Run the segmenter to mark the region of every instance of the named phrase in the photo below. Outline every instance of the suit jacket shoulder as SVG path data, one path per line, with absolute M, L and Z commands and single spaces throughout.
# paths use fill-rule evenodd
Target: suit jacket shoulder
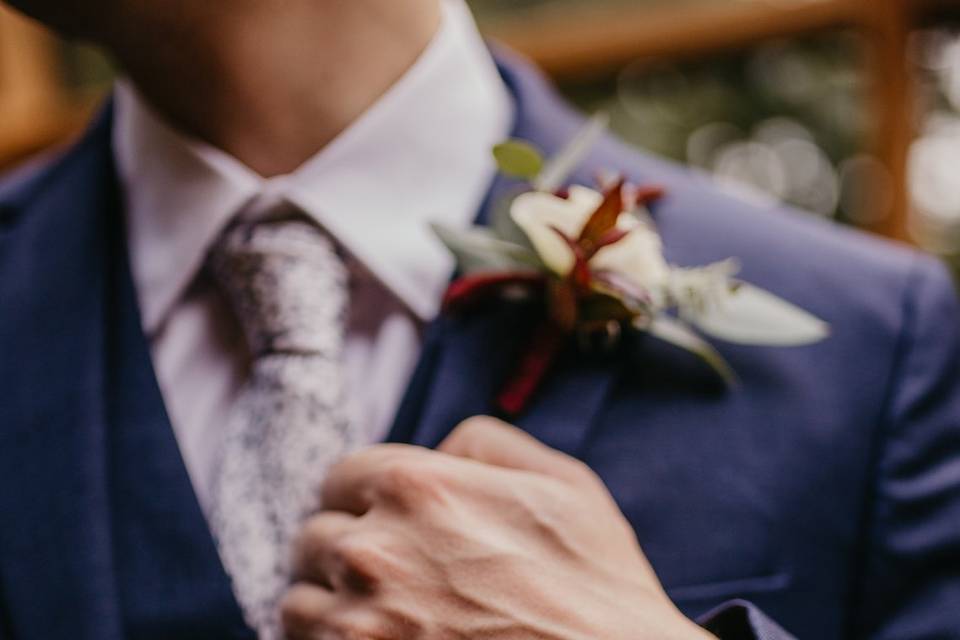
M 81 139 L 68 148 L 44 154 L 0 178 L 0 302 L 16 312 L 5 314 L 5 322 L 0 321 L 0 329 L 9 327 L 12 335 L 18 331 L 6 323 L 29 322 L 49 287 L 58 288 L 64 269 L 73 272 L 84 267 L 83 260 L 93 257 L 91 249 L 100 242 L 101 228 L 109 212 L 114 211 L 117 193 L 110 142 L 108 107 Z
M 714 387 L 696 361 L 650 340 L 640 342 L 611 386 L 578 454 L 602 475 L 627 515 L 670 594 L 684 611 L 696 613 L 737 597 L 750 600 L 798 637 L 860 637 L 883 638 L 955 637 L 960 609 L 960 530 L 950 525 L 960 514 L 960 306 L 945 267 L 927 255 L 783 206 L 753 204 L 723 191 L 704 174 L 643 154 L 609 136 L 596 147 L 575 180 L 589 185 L 596 170 L 619 171 L 636 182 L 663 185 L 668 195 L 652 211 L 664 240 L 668 260 L 682 266 L 696 266 L 733 257 L 742 264 L 742 277 L 815 313 L 831 324 L 832 336 L 822 343 L 798 349 L 760 348 L 716 343 L 743 382 L 733 391 Z M 555 153 L 582 126 L 583 118 L 560 101 L 544 79 L 504 53 L 505 76 L 520 100 L 518 134 Z

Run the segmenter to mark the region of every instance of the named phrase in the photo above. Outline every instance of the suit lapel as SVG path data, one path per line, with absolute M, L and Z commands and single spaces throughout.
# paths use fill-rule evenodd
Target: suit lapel
M 492 401 L 536 329 L 538 312 L 530 305 L 515 303 L 464 318 L 442 318 L 435 322 L 420 367 L 414 377 L 390 438 L 393 442 L 406 442 L 434 448 L 459 423 L 472 416 L 495 414 L 496 409 Z M 573 455 L 579 455 L 608 393 L 621 370 L 622 358 L 586 358 L 570 348 L 560 359 L 525 413 L 515 421 L 518 426 L 550 446 Z
M 538 325 L 539 311 L 532 303 L 505 303 L 465 317 L 440 317 L 428 328 L 422 359 L 411 383 L 389 439 L 433 448 L 460 422 L 472 416 L 495 413 L 494 398 L 512 372 Z M 608 391 L 619 373 L 619 359 L 593 360 L 578 356 L 572 348 L 562 356 L 525 413 L 516 420 L 517 425 L 550 446 L 574 455 L 579 454 Z M 533 141 L 547 154 L 554 154 L 577 130 L 580 124 L 569 114 L 554 122 L 557 127 L 544 129 L 530 115 L 539 112 L 540 103 L 531 84 L 536 78 L 526 77 L 520 64 L 502 55 L 498 59 L 501 73 L 516 99 L 517 113 L 513 136 Z M 498 176 L 477 218 L 479 225 L 488 223 L 492 210 L 517 183 Z
M 405 441 L 424 446 L 434 447 L 461 421 L 474 415 L 490 414 L 496 411 L 492 401 L 532 326 L 535 315 L 528 305 L 506 305 L 464 317 L 440 317 L 431 327 L 419 369 L 415 375 L 390 440 Z
M 122 638 L 122 626 L 115 578 L 109 503 L 107 447 L 107 408 L 104 401 L 107 234 L 102 213 L 114 206 L 107 180 L 108 155 L 88 139 L 63 165 L 55 185 L 37 198 L 14 222 L 14 233 L 4 245 L 4 290 L 17 313 L 4 314 L 0 328 L 0 379 L 5 395 L 0 408 L 0 510 L 5 516 L 0 532 L 0 575 L 15 637 Z
M 244 638 L 244 628 L 189 482 L 156 385 L 126 263 L 119 204 L 110 151 L 110 119 L 105 117 L 55 171 L 55 179 L 27 195 L 10 231 L 0 230 L 0 290 L 17 313 L 0 314 L 0 389 L 0 513 L 16 514 L 16 521 L 0 527 L 0 587 L 15 636 L 114 639 L 125 637 L 191 637 L 189 627 L 210 638 L 222 632 Z M 493 411 L 491 400 L 529 339 L 537 318 L 528 304 L 507 305 L 465 318 L 440 318 L 428 330 L 423 357 L 391 434 L 392 439 L 434 446 L 462 419 Z M 618 361 L 588 361 L 569 353 L 563 358 L 519 425 L 550 445 L 573 454 L 579 453 L 620 369 Z M 551 154 L 575 132 L 580 120 L 559 106 L 533 73 L 501 55 L 501 70 L 519 105 L 515 135 L 532 140 Z M 508 186 L 501 182 L 491 191 L 491 202 Z M 184 584 L 198 585 L 196 590 L 182 590 Z
M 514 366 L 519 351 L 529 342 L 535 321 L 535 311 L 529 307 L 508 304 L 464 319 L 440 318 L 429 328 L 423 356 L 389 439 L 434 446 L 461 421 L 473 415 L 494 412 L 491 400 Z M 630 356 L 627 350 L 606 359 L 587 359 L 570 350 L 563 356 L 525 414 L 518 419 L 518 425 L 551 446 L 575 455 L 580 453 L 609 392 Z M 493 50 L 502 77 L 516 100 L 516 119 L 512 136 L 533 142 L 548 156 L 557 153 L 584 125 L 583 117 L 568 109 L 533 67 L 506 50 Z M 571 179 L 580 184 L 593 184 L 593 172 L 631 166 L 638 172 L 627 177 L 644 183 L 651 182 L 668 187 L 679 179 L 679 174 L 665 171 L 662 164 L 643 161 L 609 138 L 600 143 Z M 481 225 L 488 221 L 491 208 L 515 184 L 501 178 L 496 181 L 477 219 Z M 662 229 L 669 254 L 669 226 Z
M 0 528 L 0 580 L 9 622 L 17 636 L 113 639 L 124 637 L 211 637 L 223 632 L 242 638 L 247 634 L 186 474 L 155 380 L 127 266 L 120 205 L 110 149 L 110 119 L 106 116 L 56 168 L 56 178 L 26 194 L 7 239 L 0 235 L 4 302 L 19 310 L 0 318 L 0 382 L 5 394 L 0 410 L 0 513 L 17 514 L 17 523 Z M 493 411 L 491 400 L 529 338 L 537 318 L 528 305 L 512 304 L 466 318 L 440 318 L 429 330 L 423 358 L 393 432 L 393 439 L 434 445 L 463 418 Z M 519 425 L 553 446 L 576 454 L 616 372 L 608 365 L 585 366 L 570 356 L 557 370 Z M 525 133 L 521 114 L 516 135 L 535 138 L 549 151 L 552 144 L 544 137 Z M 500 183 L 491 192 L 491 202 L 508 185 Z
M 16 524 L 0 526 L 0 578 L 15 637 L 66 637 L 95 639 L 249 637 L 191 486 L 158 389 L 127 263 L 121 206 L 110 149 L 109 114 L 92 129 L 86 140 L 63 160 L 56 177 L 43 191 L 29 195 L 9 246 L 0 253 L 9 261 L 0 273 L 17 281 L 2 286 L 19 310 L 0 322 L 0 345 L 11 357 L 0 358 L 0 382 L 11 398 L 0 403 L 0 513 L 16 514 Z
M 142 330 L 137 302 L 123 240 L 117 237 L 111 301 L 111 334 L 108 340 L 107 393 L 110 421 L 110 464 L 117 574 L 128 638 L 161 640 L 171 638 L 200 640 L 217 637 L 254 638 L 243 619 L 204 516 L 195 495 L 157 383 L 147 340 Z M 112 226 L 123 228 L 119 214 Z

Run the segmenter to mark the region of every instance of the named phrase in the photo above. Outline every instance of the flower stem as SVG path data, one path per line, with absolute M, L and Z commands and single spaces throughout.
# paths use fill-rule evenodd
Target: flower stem
M 515 373 L 508 381 L 497 398 L 497 407 L 509 418 L 516 417 L 524 411 L 543 382 L 570 334 L 548 319 L 534 333 L 533 342 L 523 354 Z

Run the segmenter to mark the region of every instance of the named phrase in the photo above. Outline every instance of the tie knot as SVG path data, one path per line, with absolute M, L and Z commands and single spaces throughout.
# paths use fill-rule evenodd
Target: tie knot
M 304 219 L 283 219 L 235 224 L 226 230 L 211 252 L 209 264 L 211 272 L 233 309 L 245 334 L 252 355 L 256 357 L 271 353 L 339 355 L 342 349 L 346 307 L 348 278 L 346 269 L 332 241 L 319 227 Z

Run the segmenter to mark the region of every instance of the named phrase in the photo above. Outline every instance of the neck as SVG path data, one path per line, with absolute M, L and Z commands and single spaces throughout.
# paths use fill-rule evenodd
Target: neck
M 136 38 L 115 38 L 108 45 L 144 96 L 178 129 L 222 149 L 265 177 L 290 173 L 327 144 L 372 105 L 410 68 L 437 30 L 440 20 L 439 0 L 355 0 L 345 1 L 289 0 L 283 3 L 237 2 L 237 11 L 226 17 L 221 13 L 172 25 L 150 20 L 149 36 L 137 29 Z

